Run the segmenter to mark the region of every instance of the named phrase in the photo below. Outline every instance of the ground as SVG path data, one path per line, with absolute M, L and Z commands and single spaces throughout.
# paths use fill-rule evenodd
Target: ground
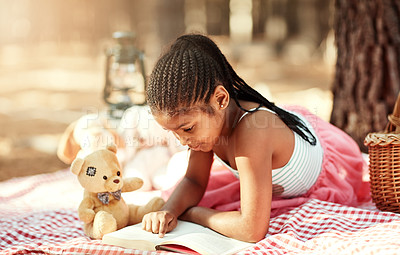
M 16 177 L 56 171 L 68 167 L 57 158 L 56 151 L 59 138 L 69 124 L 88 112 L 97 112 L 104 111 L 106 107 L 102 100 L 102 92 L 104 81 L 104 58 L 98 57 L 55 56 L 54 57 L 6 62 L 2 60 L 0 71 L 0 181 Z M 331 108 L 332 96 L 330 92 L 333 76 L 333 68 L 319 59 L 310 59 L 305 62 L 299 63 L 279 58 L 266 58 L 262 59 L 258 56 L 252 59 L 248 57 L 233 61 L 233 66 L 239 74 L 243 78 L 251 85 L 278 104 L 300 104 L 310 109 L 310 111 L 329 121 Z M 252 56 L 250 50 L 245 53 Z

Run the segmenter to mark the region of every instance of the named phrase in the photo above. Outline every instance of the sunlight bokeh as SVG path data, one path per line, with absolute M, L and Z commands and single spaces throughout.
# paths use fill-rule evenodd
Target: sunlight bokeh
M 139 1 L 120 0 L 116 1 L 4 0 L 0 2 L 0 109 L 0 179 L 40 172 L 48 172 L 67 167 L 55 155 L 59 138 L 67 125 L 90 111 L 104 111 L 108 108 L 103 99 L 103 91 L 105 83 L 106 49 L 113 43 L 112 34 L 116 31 L 132 31 L 136 33 L 135 46 L 145 53 L 145 71 L 148 76 L 154 64 L 166 45 L 181 34 L 196 32 L 210 35 L 217 43 L 238 74 L 250 84 L 277 104 L 301 104 L 324 119 L 329 121 L 332 103 L 331 86 L 336 58 L 336 51 L 330 22 L 332 10 L 330 0 L 325 3 L 305 0 L 291 1 L 267 0 L 203 0 Z

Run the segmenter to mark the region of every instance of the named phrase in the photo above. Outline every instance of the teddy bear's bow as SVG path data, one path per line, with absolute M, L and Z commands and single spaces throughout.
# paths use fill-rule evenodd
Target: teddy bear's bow
M 113 192 L 101 192 L 97 194 L 98 199 L 104 204 L 108 204 L 109 202 L 109 195 L 111 194 L 116 200 L 120 200 L 121 198 L 121 188 L 120 190 Z

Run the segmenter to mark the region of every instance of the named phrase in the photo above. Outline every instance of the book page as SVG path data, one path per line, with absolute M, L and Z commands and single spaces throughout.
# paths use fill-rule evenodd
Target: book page
M 186 246 L 202 254 L 227 254 L 237 252 L 254 244 L 239 241 L 234 239 L 228 238 L 210 229 L 194 223 L 183 221 L 178 221 L 177 227 L 172 231 L 166 234 L 163 238 L 159 238 L 157 234 L 153 234 L 142 229 L 142 223 L 126 227 L 117 231 L 104 235 L 102 243 L 106 244 L 122 246 L 122 247 L 143 250 L 155 250 L 155 246 L 162 244 L 173 243 Z
M 190 233 L 202 231 L 205 228 L 199 225 L 187 222 L 182 221 L 178 221 L 178 225 L 174 230 L 170 232 L 165 234 L 164 238 L 159 238 L 158 234 L 154 234 L 146 231 L 142 229 L 142 225 L 141 223 L 123 228 L 114 232 L 104 235 L 102 239 L 103 244 L 115 245 L 127 248 L 137 249 L 144 250 L 155 250 L 155 246 L 159 244 L 164 241 L 170 240 L 178 236 L 183 235 Z
M 142 230 L 141 224 L 139 225 L 134 225 L 126 227 L 114 232 L 109 233 L 103 236 L 102 241 L 103 244 L 106 244 L 120 246 L 126 248 L 136 249 L 150 251 L 154 251 L 157 244 L 163 240 L 159 240 L 158 235 Z
M 210 230 L 210 233 L 205 233 L 208 231 L 187 234 L 180 236 L 178 236 L 171 240 L 162 242 L 161 245 L 162 246 L 169 244 L 175 244 L 184 245 L 202 254 L 232 254 L 236 252 L 240 251 L 253 245 L 253 243 L 242 242 L 234 239 L 228 238 Z

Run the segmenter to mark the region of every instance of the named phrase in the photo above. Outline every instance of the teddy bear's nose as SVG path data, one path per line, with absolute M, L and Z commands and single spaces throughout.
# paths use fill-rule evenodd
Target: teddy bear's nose
M 117 184 L 120 182 L 118 181 L 120 180 L 116 179 L 112 181 Z

